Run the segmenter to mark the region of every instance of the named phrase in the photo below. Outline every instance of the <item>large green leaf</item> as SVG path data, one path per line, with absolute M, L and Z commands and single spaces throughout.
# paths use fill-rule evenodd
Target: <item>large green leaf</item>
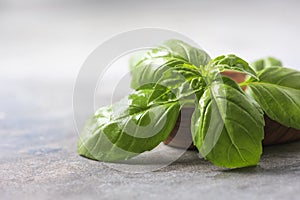
M 286 126 L 295 128 L 300 130 L 300 72 L 295 70 L 281 67 L 270 67 L 263 70 L 259 75 L 260 81 L 247 82 L 247 90 L 250 94 L 260 105 L 266 114 L 272 119 Z
M 208 87 L 202 96 L 196 109 L 193 115 L 191 124 L 194 143 L 203 157 L 216 165 L 228 168 L 237 168 L 256 165 L 259 161 L 262 151 L 262 144 L 261 144 L 264 134 L 263 130 L 264 124 L 263 113 L 259 106 L 242 91 L 238 85 L 229 78 L 223 77 L 222 79 L 214 82 Z
M 148 99 L 153 92 L 154 91 L 145 89 L 146 90 L 140 90 L 132 94 L 127 98 L 109 107 L 100 108 L 88 122 L 82 133 L 78 146 L 78 151 L 80 155 L 96 160 L 107 161 L 115 161 L 128 159 L 143 152 L 152 150 L 154 148 L 161 142 L 165 140 L 175 125 L 179 113 L 180 107 L 178 101 L 165 101 L 165 103 L 149 105 Z
M 146 84 L 152 83 L 156 83 L 161 77 L 162 73 L 170 69 L 179 65 L 188 64 L 196 66 L 198 68 L 207 64 L 210 60 L 209 55 L 204 51 L 200 49 L 191 46 L 179 40 L 167 40 L 164 44 L 145 53 L 143 57 L 141 54 L 137 54 L 134 58 L 131 59 L 130 65 L 132 76 L 132 81 L 131 88 L 137 89 Z

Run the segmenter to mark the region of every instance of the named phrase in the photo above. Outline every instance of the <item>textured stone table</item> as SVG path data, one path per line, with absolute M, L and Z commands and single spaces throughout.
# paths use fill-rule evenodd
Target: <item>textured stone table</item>
M 300 184 L 300 164 L 299 147 L 300 143 L 279 146 L 265 149 L 265 153 L 259 166 L 255 168 L 244 169 L 231 171 L 223 171 L 202 160 L 198 160 L 193 152 L 187 152 L 181 159 L 169 166 L 161 170 L 154 172 L 142 174 L 129 174 L 116 171 L 111 169 L 100 163 L 86 160 L 77 156 L 75 152 L 65 146 L 61 147 L 46 146 L 42 149 L 32 147 L 34 150 L 24 153 L 18 157 L 12 158 L 1 159 L 1 190 L 2 197 L 12 197 L 26 199 L 35 199 L 39 198 L 46 199 L 131 199 L 183 199 L 184 197 L 192 199 L 298 199 Z
M 257 167 L 234 170 L 223 170 L 199 158 L 196 152 L 188 151 L 179 159 L 170 165 L 154 172 L 136 174 L 117 171 L 103 163 L 88 160 L 76 155 L 76 144 L 78 137 L 74 128 L 71 109 L 63 106 L 58 103 L 71 94 L 72 84 L 39 82 L 35 84 L 17 81 L 18 85 L 14 87 L 14 93 L 10 93 L 12 86 L 7 89 L 2 87 L 0 92 L 8 96 L 17 94 L 21 91 L 22 98 L 17 96 L 14 101 L 6 101 L 2 99 L 2 105 L 11 112 L 2 111 L 7 115 L 2 114 L 0 136 L 0 189 L 1 199 L 118 199 L 164 199 L 181 199 L 185 197 L 192 199 L 206 198 L 223 199 L 298 199 L 300 184 L 300 142 L 265 148 L 261 162 Z M 52 103 L 44 107 L 42 102 L 48 98 L 52 98 Z M 33 92 L 40 95 L 40 99 L 28 99 Z M 23 107 L 13 108 L 12 104 L 19 105 L 23 103 Z M 48 87 L 53 89 L 51 93 L 46 93 Z

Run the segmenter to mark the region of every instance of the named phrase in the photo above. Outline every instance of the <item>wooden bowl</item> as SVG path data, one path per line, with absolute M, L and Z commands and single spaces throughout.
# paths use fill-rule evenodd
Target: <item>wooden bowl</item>
M 192 143 L 192 137 L 190 129 L 191 119 L 192 115 L 194 111 L 194 108 L 183 108 L 181 111 L 176 123 L 172 131 L 164 143 L 170 146 L 180 148 L 185 148 L 190 147 L 188 149 L 192 150 L 196 150 L 196 147 Z M 265 135 L 263 142 L 263 146 L 279 144 L 300 140 L 300 130 L 296 130 L 296 129 L 284 126 L 277 122 L 272 120 L 266 115 L 264 115 L 265 123 L 264 131 Z M 245 74 L 231 71 L 227 71 L 222 73 L 222 74 L 231 78 L 239 83 L 244 81 L 246 77 Z M 180 131 L 179 129 L 180 126 Z

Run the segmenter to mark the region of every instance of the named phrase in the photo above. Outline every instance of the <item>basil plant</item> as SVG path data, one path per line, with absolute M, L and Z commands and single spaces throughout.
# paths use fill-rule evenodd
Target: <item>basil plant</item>
M 264 113 L 270 118 L 288 127 L 300 129 L 300 72 L 295 70 L 282 67 L 281 62 L 273 58 L 262 59 L 255 62 L 251 66 L 244 60 L 234 55 L 223 55 L 212 59 L 205 51 L 191 46 L 179 40 L 169 40 L 162 45 L 142 54 L 138 55 L 131 59 L 130 65 L 132 74 L 132 87 L 135 91 L 117 103 L 101 108 L 88 120 L 82 132 L 78 145 L 78 153 L 83 156 L 95 160 L 112 162 L 129 159 L 142 153 L 153 149 L 167 138 L 174 127 L 182 108 L 189 107 L 195 108 L 191 121 L 190 128 L 194 144 L 205 159 L 220 167 L 231 168 L 238 168 L 258 165 L 262 152 L 262 141 L 264 137 Z M 245 82 L 238 84 L 221 73 L 227 70 L 236 71 L 246 74 L 248 78 Z M 242 88 L 247 88 L 245 92 Z

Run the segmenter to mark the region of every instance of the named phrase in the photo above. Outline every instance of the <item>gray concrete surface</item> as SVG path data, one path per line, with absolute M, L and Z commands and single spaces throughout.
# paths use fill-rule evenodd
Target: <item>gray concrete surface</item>
M 152 172 L 135 174 L 118 171 L 104 163 L 92 161 L 78 156 L 76 152 L 76 145 L 78 137 L 73 125 L 72 112 L 65 107 L 59 102 L 66 99 L 71 94 L 71 90 L 61 90 L 61 88 L 70 88 L 71 84 L 39 82 L 39 88 L 34 84 L 15 80 L 14 94 L 22 93 L 22 98 L 13 98 L 6 102 L 2 100 L 2 106 L 12 112 L 4 111 L 7 116 L 2 116 L 0 134 L 0 199 L 143 199 L 258 199 L 298 199 L 300 184 L 300 142 L 264 148 L 264 154 L 258 167 L 235 170 L 225 170 L 214 166 L 208 162 L 198 158 L 196 152 L 188 151 L 180 158 L 169 166 Z M 33 90 L 35 94 L 43 94 L 41 99 L 30 100 L 26 101 L 26 94 L 31 94 Z M 44 107 L 38 104 L 46 99 L 52 99 L 52 104 Z M 12 86 L 7 89 L 1 87 L 0 92 L 8 97 Z M 16 105 L 23 104 L 23 108 L 14 108 L 11 104 Z M 52 93 L 46 93 L 52 88 Z M 53 88 L 60 88 L 60 90 L 53 90 Z
M 117 171 L 102 163 L 88 160 L 78 156 L 76 152 L 76 145 L 78 137 L 73 121 L 72 100 L 73 87 L 80 67 L 90 52 L 106 39 L 119 32 L 144 27 L 160 27 L 178 31 L 192 38 L 207 50 L 213 57 L 225 53 L 235 53 L 250 61 L 259 57 L 271 55 L 281 58 L 286 66 L 300 69 L 299 55 L 300 15 L 299 9 L 300 1 L 293 0 L 251 1 L 232 0 L 228 1 L 123 1 L 113 0 L 109 1 L 53 0 L 36 1 L 0 0 L 0 176 L 0 199 L 158 199 L 298 199 L 300 187 L 300 142 L 265 148 L 260 164 L 256 167 L 237 170 L 224 170 L 198 158 L 196 152 L 186 152 L 180 159 L 168 166 L 153 172 L 136 174 Z M 108 101 L 108 94 L 104 92 L 101 97 Z M 122 63 L 120 67 L 127 67 L 127 63 Z M 111 90 L 107 82 L 107 91 Z
M 66 148 L 58 149 L 48 147 L 49 152 L 38 149 L 40 155 L 23 154 L 21 158 L 11 158 L 1 162 L 1 194 L 11 200 L 11 196 L 24 199 L 102 199 L 215 199 L 298 199 L 300 170 L 299 163 L 299 143 L 296 144 L 267 149 L 259 167 L 232 171 L 223 171 L 201 160 L 198 160 L 192 152 L 188 152 L 184 157 L 171 165 L 159 171 L 143 174 L 128 174 L 119 172 L 111 169 L 100 163 L 86 160 L 79 157 L 73 152 L 68 151 Z

